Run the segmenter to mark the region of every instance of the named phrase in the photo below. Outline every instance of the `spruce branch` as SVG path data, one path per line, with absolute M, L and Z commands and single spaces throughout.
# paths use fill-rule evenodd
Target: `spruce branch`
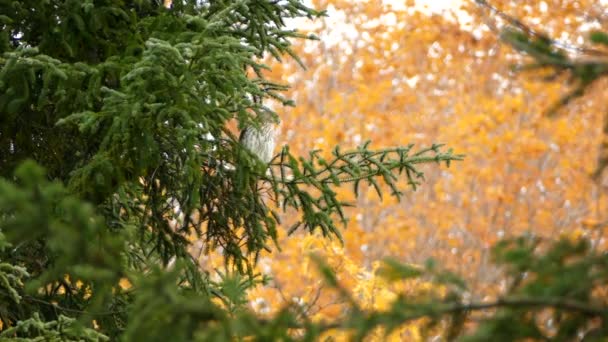
M 415 185 L 413 177 L 420 178 L 424 176 L 414 165 L 443 162 L 449 167 L 451 161 L 460 161 L 464 159 L 464 154 L 454 154 L 451 149 L 441 153 L 442 144 L 436 144 L 431 147 L 421 149 L 410 156 L 409 154 L 413 146 L 369 150 L 366 144 L 355 151 L 342 152 L 336 147 L 332 154 L 334 158 L 329 162 L 322 158 L 318 151 L 312 151 L 308 159 L 301 158 L 295 163 L 286 163 L 285 159 L 290 156 L 292 161 L 296 158 L 291 156 L 288 148 L 284 148 L 279 155 L 279 162 L 271 163 L 270 177 L 264 177 L 266 181 L 276 182 L 284 184 L 311 184 L 313 178 L 321 184 L 333 184 L 350 183 L 378 176 L 385 175 L 391 180 L 398 179 L 392 172 L 399 174 L 409 169 L 408 180 Z M 433 151 L 435 155 L 428 155 Z M 295 171 L 296 167 L 302 168 Z M 276 169 L 279 168 L 278 176 Z
M 292 233 L 303 224 L 310 232 L 319 227 L 324 235 L 333 235 L 341 239 L 340 234 L 331 217 L 336 214 L 343 225 L 348 222 L 343 209 L 351 204 L 339 200 L 335 188 L 348 183 L 353 184 L 353 191 L 358 195 L 361 182 L 365 182 L 373 187 L 378 195 L 383 197 L 381 182 L 390 189 L 391 195 L 399 199 L 403 195 L 398 183 L 400 176 L 404 176 L 409 186 L 415 191 L 425 174 L 417 168 L 420 164 L 443 163 L 449 166 L 452 161 L 464 160 L 464 155 L 456 154 L 450 149 L 443 151 L 440 143 L 413 152 L 414 145 L 374 150 L 368 148 L 371 142 L 367 142 L 356 149 L 343 152 L 337 146 L 332 152 L 332 159 L 326 160 L 317 149 L 310 152 L 308 158 L 293 156 L 286 145 L 264 172 L 259 175 L 260 179 L 271 186 L 273 194 L 272 199 L 283 209 L 291 207 L 302 212 L 302 219 L 288 230 Z

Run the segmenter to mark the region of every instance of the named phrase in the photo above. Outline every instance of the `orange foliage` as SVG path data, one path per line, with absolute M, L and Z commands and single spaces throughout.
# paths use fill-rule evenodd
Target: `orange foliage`
M 278 141 L 289 145 L 291 150 L 304 155 L 311 149 L 322 149 L 328 153 L 337 143 L 350 148 L 371 139 L 374 147 L 414 144 L 421 146 L 440 141 L 467 155 L 466 160 L 448 169 L 432 166 L 425 167 L 426 182 L 415 192 L 408 191 L 400 203 L 390 198 L 380 199 L 363 189 L 357 198 L 347 186 L 338 190 L 343 198 L 357 205 L 348 212 L 351 219 L 343 233 L 345 245 L 301 233 L 281 238 L 283 250 L 260 258 L 259 270 L 275 279 L 270 286 L 256 289 L 250 293 L 252 305 L 261 314 L 274 312 L 287 302 L 296 301 L 316 319 L 330 320 L 339 316 L 343 308 L 337 294 L 324 288 L 307 256 L 311 252 L 322 254 L 337 272 L 340 282 L 365 305 L 380 309 L 403 288 L 393 288 L 373 275 L 379 259 L 392 255 L 407 263 L 420 264 L 431 256 L 448 268 L 459 272 L 472 283 L 471 296 L 493 296 L 500 288 L 499 273 L 490 264 L 488 248 L 501 238 L 529 232 L 541 237 L 552 238 L 562 235 L 591 237 L 598 247 L 605 248 L 608 243 L 604 237 L 607 202 L 603 184 L 591 181 L 600 142 L 605 96 L 598 87 L 551 118 L 544 114 L 566 91 L 565 81 L 543 82 L 544 70 L 515 76 L 509 66 L 522 59 L 509 47 L 498 42 L 498 38 L 484 23 L 497 21 L 490 14 L 468 3 L 453 13 L 436 14 L 422 13 L 412 0 L 403 8 L 395 8 L 382 1 L 328 1 L 314 1 L 315 6 L 328 8 L 328 17 L 313 23 L 295 23 L 320 37 L 320 42 L 295 42 L 295 49 L 309 69 L 303 71 L 294 62 L 273 65 L 273 77 L 293 86 L 290 92 L 298 106 L 282 111 L 282 136 Z M 595 1 L 556 1 L 534 1 L 525 6 L 509 1 L 493 1 L 494 5 L 536 28 L 575 43 L 584 36 L 587 17 L 597 11 Z M 394 337 L 418 336 L 418 331 L 405 329 Z M 412 283 L 410 288 L 421 289 L 426 284 Z M 284 219 L 286 226 L 293 220 L 288 212 Z

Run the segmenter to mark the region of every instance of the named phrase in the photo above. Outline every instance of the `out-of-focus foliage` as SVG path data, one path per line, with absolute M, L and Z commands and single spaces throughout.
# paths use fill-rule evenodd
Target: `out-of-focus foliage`
M 340 324 L 320 324 L 321 329 L 331 330 L 340 329 L 349 332 L 349 337 L 355 340 L 365 339 L 381 328 L 380 338 L 406 336 L 419 339 L 439 334 L 448 340 L 477 341 L 545 340 L 570 341 L 584 337 L 586 341 L 603 339 L 608 333 L 605 321 L 608 311 L 605 285 L 608 275 L 606 271 L 608 255 L 591 250 L 587 240 L 572 241 L 565 239 L 552 243 L 546 243 L 534 238 L 522 237 L 499 242 L 492 250 L 493 258 L 506 273 L 507 287 L 493 299 L 482 302 L 471 302 L 465 298 L 468 289 L 463 280 L 455 274 L 438 269 L 434 262 L 429 261 L 424 268 L 414 267 L 391 260 L 386 260 L 376 273 L 390 282 L 409 280 L 416 278 L 425 279 L 430 286 L 421 288 L 412 283 L 414 291 L 398 294 L 384 310 L 362 310 L 356 305 Z M 330 268 L 324 264 L 320 264 L 327 282 L 345 296 L 347 303 L 351 301 L 348 290 L 340 286 Z M 403 330 L 403 326 L 412 323 L 419 328 Z M 415 335 L 407 334 L 413 330 Z
M 360 189 L 358 196 L 338 189 L 340 197 L 358 204 L 345 212 L 350 219 L 348 229 L 344 231 L 345 248 L 321 241 L 320 235 L 290 241 L 279 231 L 280 241 L 284 241 L 282 252 L 260 256 L 260 271 L 274 278 L 269 285 L 250 292 L 252 306 L 261 314 L 273 313 L 287 303 L 297 302 L 307 313 L 323 321 L 350 311 L 348 302 L 311 275 L 309 262 L 302 262 L 311 251 L 322 255 L 341 283 L 363 308 L 387 308 L 399 293 L 437 286 L 423 278 L 404 284 L 388 284 L 375 275 L 380 260 L 390 255 L 407 265 L 423 265 L 430 256 L 443 268 L 452 270 L 467 282 L 464 303 L 489 303 L 508 293 L 509 278 L 493 260 L 492 248 L 499 240 L 527 234 L 542 240 L 546 249 L 550 241 L 586 239 L 596 253 L 606 250 L 607 209 L 606 180 L 601 171 L 605 160 L 606 111 L 605 47 L 600 43 L 603 32 L 608 32 L 605 5 L 595 1 L 538 1 L 525 3 L 499 0 L 484 2 L 505 15 L 472 0 L 440 13 L 431 10 L 448 2 L 416 1 L 430 4 L 428 10 L 412 2 L 372 1 L 318 1 L 314 4 L 328 9 L 328 17 L 302 25 L 320 37 L 320 42 L 297 42 L 294 47 L 309 68 L 303 72 L 294 64 L 284 63 L 273 69 L 272 78 L 293 82 L 291 93 L 297 105 L 283 116 L 283 137 L 293 153 L 305 155 L 310 147 L 328 151 L 337 141 L 355 146 L 367 138 L 379 144 L 446 142 L 467 154 L 468 161 L 448 170 L 425 171 L 426 186 L 404 196 L 401 202 L 376 197 L 372 187 Z M 545 41 L 538 49 L 563 58 L 568 68 L 540 63 L 525 51 L 526 44 Z M 415 321 L 392 332 L 393 340 L 424 340 L 420 322 Z M 473 332 L 478 316 L 464 324 L 466 332 Z M 581 337 L 586 333 L 585 323 L 602 321 L 596 317 L 579 325 Z M 293 218 L 287 214 L 282 220 L 288 228 Z M 543 314 L 538 318 L 548 324 L 551 315 Z M 510 44 L 516 36 L 522 40 L 517 47 Z M 481 316 L 494 313 L 490 307 Z M 584 93 L 576 89 L 585 83 Z

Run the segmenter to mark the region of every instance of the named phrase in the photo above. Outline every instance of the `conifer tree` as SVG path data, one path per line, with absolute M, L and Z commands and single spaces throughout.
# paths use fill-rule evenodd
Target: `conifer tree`
M 349 182 L 356 192 L 360 183 L 369 183 L 380 192 L 382 182 L 391 189 L 391 196 L 401 196 L 396 180 L 402 175 L 415 188 L 423 176 L 418 166 L 423 163 L 440 163 L 463 159 L 438 145 L 416 150 L 413 146 L 373 150 L 366 144 L 353 151 L 334 150 L 330 161 L 313 150 L 307 158 L 293 156 L 285 146 L 268 165 L 240 143 L 227 124 L 235 120 L 240 128 L 261 125 L 261 119 L 280 118 L 281 107 L 293 104 L 280 93 L 288 86 L 265 79 L 263 58 L 294 58 L 289 39 L 312 39 L 286 27 L 287 19 L 322 15 L 297 0 L 173 1 L 167 9 L 161 0 L 66 0 L 32 1 L 0 0 L 0 270 L 0 337 L 40 340 L 157 340 L 161 341 L 226 340 L 249 336 L 259 340 L 292 339 L 291 328 L 306 326 L 309 322 L 288 309 L 269 322 L 257 318 L 244 306 L 244 291 L 261 280 L 252 272 L 258 253 L 277 247 L 278 211 L 292 209 L 300 213 L 300 221 L 291 230 L 320 231 L 329 238 L 340 238 L 340 226 L 348 221 L 333 188 Z M 219 283 L 212 281 L 188 252 L 191 235 L 204 242 L 206 250 L 221 250 L 231 275 Z M 304 335 L 313 338 L 319 331 L 311 325 Z

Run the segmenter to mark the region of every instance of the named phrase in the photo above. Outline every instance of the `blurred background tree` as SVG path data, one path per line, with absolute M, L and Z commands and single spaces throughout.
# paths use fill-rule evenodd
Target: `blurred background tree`
M 273 78 L 293 82 L 291 93 L 298 106 L 289 109 L 282 118 L 282 140 L 289 142 L 292 152 L 305 154 L 310 147 L 326 150 L 338 141 L 353 146 L 368 138 L 377 144 L 446 142 L 467 154 L 467 162 L 447 170 L 431 169 L 425 173 L 427 186 L 406 194 L 400 202 L 378 198 L 363 187 L 357 197 L 345 190 L 339 194 L 358 206 L 348 209 L 349 229 L 344 232 L 345 249 L 313 237 L 285 240 L 286 244 L 294 247 L 261 259 L 267 274 L 273 277 L 272 288 L 264 287 L 251 292 L 250 298 L 261 312 L 271 312 L 296 299 L 314 317 L 327 320 L 344 311 L 348 304 L 307 271 L 310 265 L 298 263 L 311 250 L 325 255 L 343 283 L 368 308 L 385 308 L 402 290 L 415 291 L 419 282 L 387 284 L 375 275 L 381 259 L 390 256 L 409 264 L 422 265 L 430 257 L 468 281 L 467 300 L 491 301 L 509 288 L 509 278 L 494 261 L 492 248 L 499 240 L 529 234 L 546 242 L 560 238 L 588 238 L 593 250 L 606 250 L 606 177 L 593 177 L 601 165 L 606 94 L 602 63 L 603 45 L 596 43 L 600 32 L 606 32 L 605 4 L 597 1 L 535 1 L 531 2 L 489 1 L 484 4 L 474 1 L 366 1 L 315 1 L 316 6 L 327 9 L 329 16 L 300 25 L 319 36 L 320 43 L 298 42 L 293 45 L 309 69 L 302 71 L 292 62 L 273 68 Z M 531 30 L 549 39 L 549 52 L 567 55 L 569 72 L 563 65 L 555 69 L 545 62 L 545 68 L 531 68 L 538 63 L 525 52 L 525 40 L 516 46 L 509 38 L 511 32 L 527 38 Z M 561 101 L 578 88 L 580 77 L 585 75 L 587 86 L 582 97 L 573 97 L 565 107 Z M 403 329 L 392 337 L 404 339 L 416 329 Z M 307 136 L 295 134 L 303 125 L 309 127 Z

